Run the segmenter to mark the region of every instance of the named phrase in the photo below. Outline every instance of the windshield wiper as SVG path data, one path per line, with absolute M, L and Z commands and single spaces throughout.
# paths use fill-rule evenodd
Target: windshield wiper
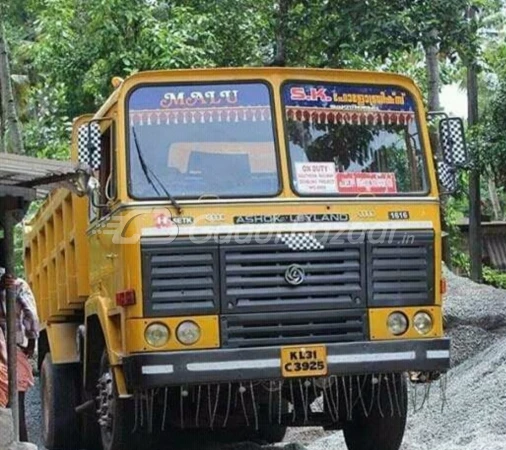
M 141 167 L 146 179 L 152 188 L 154 189 L 158 196 L 161 196 L 160 192 L 155 183 L 153 179 L 158 183 L 164 193 L 171 203 L 176 209 L 178 214 L 181 215 L 182 211 L 182 207 L 180 205 L 176 200 L 169 192 L 153 170 L 148 166 L 144 158 L 138 139 L 137 133 L 134 126 L 132 126 L 132 130 L 134 138 L 134 142 L 139 159 Z

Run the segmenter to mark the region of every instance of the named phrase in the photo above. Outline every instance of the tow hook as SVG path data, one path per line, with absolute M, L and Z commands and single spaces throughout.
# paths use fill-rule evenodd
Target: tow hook
M 442 374 L 439 372 L 426 372 L 416 371 L 412 371 L 408 373 L 408 374 L 409 379 L 412 383 L 419 384 L 429 383 L 440 379 Z

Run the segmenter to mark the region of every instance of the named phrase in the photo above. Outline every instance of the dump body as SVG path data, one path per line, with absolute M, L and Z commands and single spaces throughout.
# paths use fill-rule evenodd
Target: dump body
M 25 265 L 27 278 L 34 292 L 41 321 L 45 323 L 66 321 L 73 316 L 83 314 L 84 304 L 90 292 L 89 279 L 89 257 L 88 244 L 86 236 L 87 222 L 86 217 L 88 204 L 87 199 L 78 197 L 69 191 L 62 189 L 52 193 L 39 210 L 26 231 L 25 238 Z

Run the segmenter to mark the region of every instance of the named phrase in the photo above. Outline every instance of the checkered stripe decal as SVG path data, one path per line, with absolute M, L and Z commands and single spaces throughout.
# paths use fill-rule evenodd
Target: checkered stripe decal
M 79 161 L 89 166 L 94 170 L 97 170 L 100 166 L 100 155 L 101 133 L 99 124 L 95 122 L 88 124 L 84 124 L 79 127 L 78 134 L 78 157 Z M 91 156 L 90 153 L 90 148 L 91 146 Z M 88 127 L 89 129 L 89 135 L 88 132 Z
M 442 148 L 448 151 L 449 154 L 445 154 L 445 159 L 455 165 L 464 165 L 467 161 L 466 152 L 466 144 L 463 135 L 464 137 L 463 122 L 458 118 L 450 118 L 441 120 L 440 124 L 440 128 L 442 139 Z
M 304 233 L 302 234 L 280 234 L 277 236 L 279 240 L 290 248 L 290 249 L 295 251 L 304 250 L 308 251 L 313 250 L 322 250 L 326 247 L 319 241 L 315 237 L 308 233 Z
M 449 165 L 443 161 L 437 161 L 437 167 L 439 180 L 441 185 L 446 191 L 451 192 L 455 191 L 457 187 L 457 180 L 455 170 Z

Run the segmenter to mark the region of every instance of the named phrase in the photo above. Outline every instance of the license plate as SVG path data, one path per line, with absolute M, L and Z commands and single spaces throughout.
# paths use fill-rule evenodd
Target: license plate
M 328 370 L 327 361 L 327 350 L 325 346 L 300 346 L 296 347 L 286 347 L 281 349 L 281 362 L 282 376 L 286 378 L 297 377 L 308 377 L 323 376 L 327 375 Z

